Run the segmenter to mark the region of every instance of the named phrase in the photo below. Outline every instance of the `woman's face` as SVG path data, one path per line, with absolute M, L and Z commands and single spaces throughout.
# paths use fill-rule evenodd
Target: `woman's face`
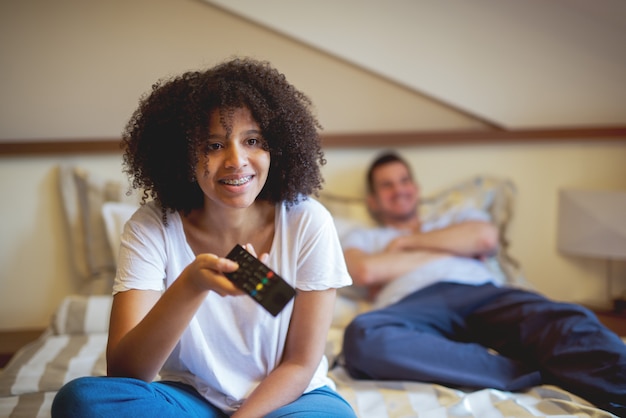
M 217 109 L 210 114 L 207 153 L 200 156 L 196 170 L 196 177 L 200 187 L 204 191 L 206 204 L 211 205 L 215 204 L 235 208 L 243 208 L 248 207 L 253 203 L 265 184 L 267 179 L 270 165 L 270 154 L 265 140 L 258 125 L 247 108 L 237 108 L 232 114 L 232 130 L 229 136 L 220 122 L 220 113 Z

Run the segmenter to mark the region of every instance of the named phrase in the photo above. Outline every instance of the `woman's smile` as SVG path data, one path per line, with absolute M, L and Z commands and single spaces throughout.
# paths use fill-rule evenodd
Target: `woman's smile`
M 221 184 L 222 183 L 226 185 L 233 186 L 242 186 L 248 183 L 252 180 L 253 176 L 250 175 L 242 177 L 236 178 L 223 179 L 219 180 Z

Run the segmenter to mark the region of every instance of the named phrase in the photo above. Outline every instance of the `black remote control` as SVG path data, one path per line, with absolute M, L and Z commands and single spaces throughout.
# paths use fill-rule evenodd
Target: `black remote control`
M 276 316 L 295 295 L 295 289 L 292 287 L 276 273 L 242 247 L 241 245 L 237 244 L 226 257 L 238 263 L 239 267 L 236 271 L 229 273 L 224 273 L 233 283 L 244 291 L 268 311 L 271 315 Z

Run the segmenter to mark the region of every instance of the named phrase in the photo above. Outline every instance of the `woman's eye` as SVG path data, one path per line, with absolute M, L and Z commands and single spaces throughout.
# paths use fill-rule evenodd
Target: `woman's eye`
M 218 143 L 211 143 L 207 145 L 207 150 L 209 151 L 213 151 L 218 150 L 222 148 L 223 148 L 222 144 Z
M 247 145 L 253 147 L 260 148 L 264 150 L 269 150 L 267 142 L 262 138 L 250 138 L 246 140 L 247 144 Z

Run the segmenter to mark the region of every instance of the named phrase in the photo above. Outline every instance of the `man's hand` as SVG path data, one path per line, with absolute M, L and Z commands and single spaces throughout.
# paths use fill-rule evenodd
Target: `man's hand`
M 428 251 L 468 257 L 480 257 L 494 254 L 498 247 L 499 234 L 496 227 L 489 222 L 477 221 L 468 221 L 427 232 L 415 232 L 409 235 L 397 237 L 386 247 L 386 251 L 392 252 L 397 251 Z
M 406 238 L 403 236 L 394 239 L 388 244 L 384 251 L 387 252 L 394 252 L 403 251 L 407 249 L 406 244 Z

